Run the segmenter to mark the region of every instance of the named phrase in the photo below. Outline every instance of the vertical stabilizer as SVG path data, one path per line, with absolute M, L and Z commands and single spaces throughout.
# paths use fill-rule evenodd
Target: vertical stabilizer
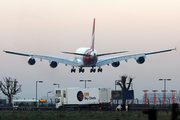
M 94 17 L 93 26 L 92 37 L 92 41 L 91 48 L 94 52 L 94 45 L 95 33 L 95 19 Z

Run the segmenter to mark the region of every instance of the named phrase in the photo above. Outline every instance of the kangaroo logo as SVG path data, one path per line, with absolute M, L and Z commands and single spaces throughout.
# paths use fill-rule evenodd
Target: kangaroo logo
M 77 95 L 77 99 L 80 101 L 82 101 L 84 96 L 82 91 L 78 91 Z

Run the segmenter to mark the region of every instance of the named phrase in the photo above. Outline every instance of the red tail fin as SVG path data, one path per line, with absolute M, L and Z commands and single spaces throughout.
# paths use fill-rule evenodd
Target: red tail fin
M 92 37 L 92 41 L 91 48 L 94 52 L 94 45 L 95 33 L 95 19 L 94 17 L 93 26 Z

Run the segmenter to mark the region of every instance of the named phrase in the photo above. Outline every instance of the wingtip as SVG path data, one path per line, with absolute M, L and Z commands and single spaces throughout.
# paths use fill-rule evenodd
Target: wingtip
M 174 50 L 178 51 L 177 50 L 177 48 L 176 46 Z

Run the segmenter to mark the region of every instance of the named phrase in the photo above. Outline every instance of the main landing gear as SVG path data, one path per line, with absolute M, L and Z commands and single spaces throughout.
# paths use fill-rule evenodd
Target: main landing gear
M 74 70 L 74 67 L 71 69 L 71 73 L 74 72 L 75 74 L 76 70 L 75 68 Z
M 84 73 L 84 70 L 81 66 L 79 69 L 79 73 L 82 73 L 80 72 Z M 74 73 L 77 71 L 76 70 L 74 67 L 71 69 L 71 73 L 75 72 Z
M 81 66 L 79 69 L 79 73 L 82 73 L 80 72 L 84 73 L 84 70 Z
M 90 70 L 90 73 L 95 73 L 96 71 L 96 70 L 93 66 Z M 82 72 L 83 74 L 85 70 L 81 67 L 79 69 L 79 73 L 81 73 Z M 75 73 L 76 71 L 77 70 L 73 67 L 71 70 L 71 73 Z M 102 72 L 102 68 L 99 67 L 97 70 L 98 74 L 100 72 Z
M 91 70 L 90 68 L 90 73 L 94 72 L 95 74 L 96 70 L 97 69 L 92 68 Z M 99 67 L 97 71 L 98 72 L 102 72 L 102 68 Z
M 98 72 L 102 72 L 102 68 L 99 67 L 98 70 Z
M 97 69 L 92 68 L 91 70 L 90 68 L 90 73 L 94 72 L 95 74 L 96 70 Z

